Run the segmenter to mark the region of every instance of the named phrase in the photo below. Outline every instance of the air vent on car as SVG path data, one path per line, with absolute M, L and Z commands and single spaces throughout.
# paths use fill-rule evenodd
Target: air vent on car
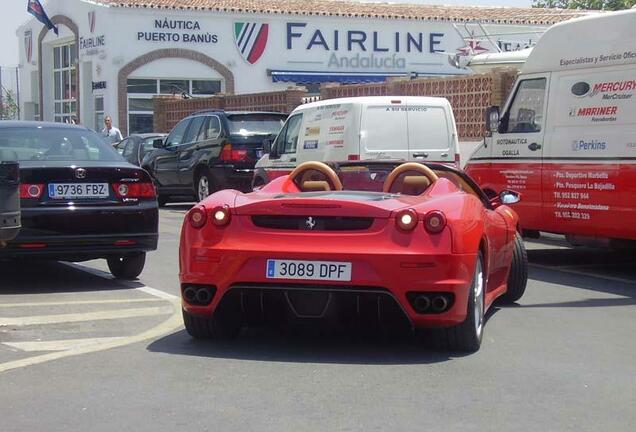
M 252 222 L 259 227 L 272 229 L 291 230 L 320 231 L 343 231 L 362 230 L 369 229 L 373 223 L 373 218 L 365 217 L 349 217 L 327 216 L 309 216 L 269 215 L 256 215 L 252 217 Z

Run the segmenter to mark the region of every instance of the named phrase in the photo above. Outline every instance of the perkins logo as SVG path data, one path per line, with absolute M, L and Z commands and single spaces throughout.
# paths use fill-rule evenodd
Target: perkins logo
M 572 151 L 599 151 L 606 150 L 607 146 L 607 143 L 603 141 L 591 140 L 592 141 L 578 140 L 574 140 L 572 143 Z

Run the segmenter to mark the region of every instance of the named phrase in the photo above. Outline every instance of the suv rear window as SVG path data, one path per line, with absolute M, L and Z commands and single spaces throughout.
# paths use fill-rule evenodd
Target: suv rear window
M 230 135 L 277 135 L 286 120 L 286 116 L 282 114 L 233 114 L 227 116 Z
M 124 160 L 110 144 L 105 143 L 101 137 L 92 131 L 84 129 L 49 127 L 44 126 L 35 128 L 17 127 L 0 128 L 0 154 L 3 160 L 12 160 L 23 161 L 36 160 L 50 161 L 54 160 L 75 161 L 119 161 Z

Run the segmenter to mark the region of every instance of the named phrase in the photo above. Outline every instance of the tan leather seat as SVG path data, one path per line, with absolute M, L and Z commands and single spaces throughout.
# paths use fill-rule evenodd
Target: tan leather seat
M 328 182 L 326 181 L 313 181 L 307 180 L 309 181 L 304 181 L 302 184 L 302 191 L 305 192 L 326 191 L 330 191 L 331 189 Z
M 430 186 L 431 182 L 427 177 L 423 176 L 405 176 L 403 179 L 402 186 L 400 191 L 402 194 L 415 196 L 420 195 Z

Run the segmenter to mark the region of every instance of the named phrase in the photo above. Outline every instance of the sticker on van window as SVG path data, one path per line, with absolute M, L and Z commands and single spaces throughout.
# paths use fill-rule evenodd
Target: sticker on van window
M 318 140 L 308 140 L 303 142 L 303 149 L 308 150 L 313 150 L 318 148 Z
M 306 127 L 305 132 L 305 136 L 311 136 L 320 135 L 320 127 L 318 126 L 314 126 L 310 127 Z

